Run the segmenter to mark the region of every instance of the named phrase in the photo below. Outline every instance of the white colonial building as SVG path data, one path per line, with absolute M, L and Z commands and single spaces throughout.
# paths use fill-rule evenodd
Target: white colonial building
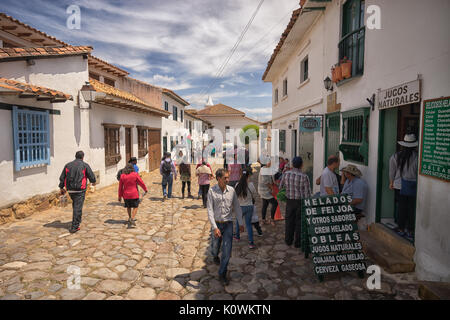
M 424 133 L 425 101 L 436 99 L 435 106 L 441 106 L 440 113 L 448 112 L 450 74 L 447 70 L 450 63 L 448 33 L 450 26 L 447 16 L 450 6 L 449 1 L 437 0 L 432 2 L 399 0 L 395 1 L 381 0 L 335 0 L 331 1 L 301 0 L 301 7 L 293 13 L 291 20 L 268 64 L 262 80 L 273 83 L 273 110 L 272 129 L 280 129 L 280 151 L 290 159 L 301 154 L 314 181 L 319 177 L 328 157 L 334 153 L 341 157 L 341 167 L 351 164 L 356 164 L 363 174 L 362 178 L 369 184 L 365 213 L 373 235 L 380 230 L 386 242 L 377 249 L 390 253 L 392 260 L 405 258 L 413 260 L 412 268 L 422 280 L 450 281 L 450 244 L 449 229 L 450 185 L 447 171 L 450 157 L 448 131 L 448 122 L 441 120 L 439 125 L 427 124 L 427 136 L 436 130 L 440 148 L 434 155 L 435 166 L 430 170 L 439 170 L 440 179 L 428 174 L 430 166 L 419 168 L 415 228 L 415 239 L 412 247 L 403 239 L 397 239 L 390 229 L 396 226 L 394 192 L 388 188 L 389 157 L 399 148 L 397 141 L 401 141 L 406 133 L 415 133 L 419 140 L 419 165 L 426 160 L 422 155 L 431 151 L 429 146 L 424 150 L 422 143 Z M 318 130 L 301 132 L 299 121 L 307 118 L 324 120 Z M 338 73 L 332 74 L 332 66 L 336 70 L 350 66 L 350 73 L 342 80 Z M 381 22 L 380 29 L 372 28 Z M 372 249 L 379 244 L 372 242 Z M 326 81 L 331 78 L 336 82 Z

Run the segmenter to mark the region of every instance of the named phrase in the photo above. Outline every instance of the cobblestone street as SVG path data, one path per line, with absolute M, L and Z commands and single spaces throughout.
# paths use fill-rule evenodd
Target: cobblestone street
M 366 279 L 359 279 L 356 273 L 350 273 L 327 276 L 322 284 L 314 274 L 312 260 L 306 259 L 298 249 L 284 245 L 284 221 L 279 221 L 275 227 L 263 225 L 263 236 L 255 238 L 256 250 L 248 249 L 246 232 L 242 235 L 240 242 L 233 241 L 233 252 L 229 267 L 230 286 L 223 287 L 218 280 L 216 266 L 208 252 L 210 231 L 206 210 L 198 199 L 181 199 L 181 183 L 178 179 L 174 184 L 174 198 L 162 202 L 159 171 L 143 176 L 149 191 L 139 209 L 136 229 L 126 229 L 127 211 L 117 200 L 117 184 L 91 194 L 84 206 L 81 231 L 72 235 L 67 232 L 72 218 L 71 205 L 64 208 L 53 208 L 45 212 L 33 215 L 21 221 L 0 226 L 0 299 L 83 299 L 87 300 L 144 299 L 226 300 L 256 299 L 417 299 L 418 285 L 413 274 L 390 275 L 382 273 L 382 290 L 367 290 Z M 67 279 L 72 276 L 67 271 L 70 266 L 81 267 L 81 290 L 67 289 Z M 193 178 L 192 192 L 196 197 L 198 189 L 197 179 Z M 256 186 L 257 172 L 251 177 Z M 259 200 L 256 208 L 260 212 L 261 205 Z

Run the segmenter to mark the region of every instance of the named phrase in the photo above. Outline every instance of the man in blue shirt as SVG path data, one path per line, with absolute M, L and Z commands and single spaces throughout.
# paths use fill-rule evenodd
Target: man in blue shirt
M 344 183 L 342 194 L 348 194 L 352 196 L 352 202 L 350 203 L 354 208 L 356 214 L 362 214 L 365 207 L 366 198 L 367 194 L 367 183 L 359 177 L 363 176 L 361 172 L 355 165 L 349 165 L 342 169 L 343 174 L 342 177 L 341 184 Z
M 130 164 L 134 164 L 133 165 L 135 172 L 139 173 L 139 169 L 137 165 L 137 159 L 136 157 L 132 157 L 129 161 Z

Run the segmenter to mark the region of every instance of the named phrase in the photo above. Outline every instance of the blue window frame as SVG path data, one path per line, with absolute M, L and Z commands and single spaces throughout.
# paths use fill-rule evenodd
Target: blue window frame
M 175 106 L 173 106 L 173 119 L 174 121 L 178 121 L 178 108 Z
M 165 102 L 165 111 L 169 111 L 169 106 L 168 102 Z
M 15 165 L 15 170 L 19 172 L 22 168 L 32 166 L 44 164 L 50 165 L 50 153 L 49 130 L 49 111 L 39 112 L 41 111 L 32 111 L 20 109 L 13 105 L 12 112 L 13 134 Z

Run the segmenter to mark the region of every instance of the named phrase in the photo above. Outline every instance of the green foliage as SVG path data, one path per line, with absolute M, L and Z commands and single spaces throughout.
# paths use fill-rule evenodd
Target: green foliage
M 245 142 L 244 140 L 244 136 L 248 130 L 252 130 L 252 129 L 256 131 L 256 135 L 258 139 L 259 137 L 259 126 L 253 124 L 249 124 L 251 125 L 244 126 L 240 132 L 240 139 L 244 144 L 248 144 L 249 142 L 249 137 L 245 137 Z

